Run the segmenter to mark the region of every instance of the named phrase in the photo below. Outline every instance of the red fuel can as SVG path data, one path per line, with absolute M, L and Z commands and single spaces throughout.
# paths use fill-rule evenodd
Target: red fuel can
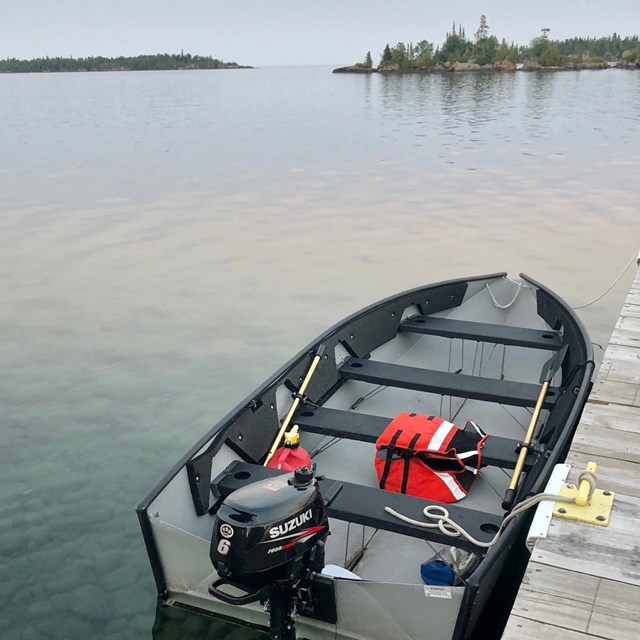
M 284 446 L 278 448 L 266 466 L 270 468 L 280 469 L 286 471 L 293 471 L 300 467 L 304 467 L 311 468 L 312 462 L 309 454 L 304 448 L 299 445 L 299 433 L 296 425 L 294 428 L 285 434 Z

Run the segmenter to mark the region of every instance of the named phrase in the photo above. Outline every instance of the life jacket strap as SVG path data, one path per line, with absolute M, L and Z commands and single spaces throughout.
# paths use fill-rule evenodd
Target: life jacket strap
M 406 493 L 409 475 L 411 460 L 415 453 L 415 448 L 414 448 L 421 436 L 421 433 L 416 433 L 412 439 L 406 451 L 406 455 L 404 457 L 404 465 L 402 482 L 401 487 L 401 493 Z
M 387 448 L 385 464 L 382 476 L 381 477 L 379 485 L 381 489 L 385 489 L 385 484 L 390 470 L 396 443 L 398 439 L 402 434 L 402 430 L 398 429 L 395 433 L 390 442 Z

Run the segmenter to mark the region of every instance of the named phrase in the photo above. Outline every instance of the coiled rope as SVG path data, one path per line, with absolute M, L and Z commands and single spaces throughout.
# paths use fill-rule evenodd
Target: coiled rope
M 434 522 L 418 521 L 399 513 L 390 507 L 385 507 L 385 511 L 391 515 L 407 523 L 423 528 L 437 528 L 443 534 L 452 538 L 461 537 L 480 548 L 489 548 L 497 542 L 508 523 L 521 513 L 543 501 L 552 500 L 556 502 L 575 503 L 575 498 L 548 493 L 542 493 L 530 497 L 517 504 L 504 519 L 498 531 L 490 541 L 483 542 L 476 539 L 450 517 L 447 509 L 440 505 L 429 505 L 423 509 L 424 516 Z M 596 487 L 597 475 L 585 469 L 578 477 L 578 487 L 583 480 L 588 482 L 589 486 L 588 500 L 590 500 Z

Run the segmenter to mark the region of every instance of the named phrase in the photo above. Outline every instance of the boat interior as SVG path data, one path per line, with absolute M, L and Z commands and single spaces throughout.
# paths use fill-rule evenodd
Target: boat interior
M 539 379 L 546 362 L 566 344 L 570 346 L 562 368 L 554 376 L 540 416 L 539 441 L 553 446 L 572 403 L 560 407 L 564 380 L 574 376 L 577 363 L 585 357 L 575 345 L 577 339 L 544 304 L 552 304 L 530 280 L 515 281 L 500 273 L 397 296 L 366 309 L 326 332 L 316 344 L 324 343 L 328 350 L 290 423 L 299 425 L 302 446 L 310 453 L 327 503 L 331 534 L 326 542 L 326 563 L 352 572 L 363 580 L 421 585 L 420 565 L 449 545 L 464 548 L 482 556 L 485 552 L 462 538 L 449 538 L 436 529 L 423 529 L 399 520 L 384 510 L 385 505 L 416 520 L 424 520 L 422 510 L 430 501 L 380 489 L 374 467 L 375 441 L 395 415 L 405 412 L 439 416 L 463 428 L 467 420 L 473 420 L 489 435 L 482 450 L 482 466 L 466 498 L 446 506 L 450 516 L 479 540 L 489 541 L 498 530 L 505 514 L 501 506 L 541 387 Z M 188 460 L 147 509 L 159 521 L 208 543 L 216 504 L 236 488 L 279 472 L 261 465 L 312 359 L 305 354 L 276 373 L 247 403 L 224 419 L 222 428 L 200 444 L 197 453 Z M 528 452 L 522 491 L 532 487 L 534 468 L 540 470 L 545 463 L 542 449 Z M 202 558 L 189 589 L 203 588 L 215 576 L 211 564 L 203 575 Z M 177 509 L 176 501 L 188 502 Z

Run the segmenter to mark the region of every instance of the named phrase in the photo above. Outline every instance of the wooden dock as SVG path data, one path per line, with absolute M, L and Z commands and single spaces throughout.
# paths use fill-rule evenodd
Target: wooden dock
M 636 275 L 607 348 L 592 391 L 575 435 L 567 462 L 575 465 L 569 478 L 572 482 L 589 461 L 597 462 L 598 488 L 616 492 L 609 527 L 604 527 L 553 518 L 547 539 L 537 541 L 502 640 L 586 640 L 592 638 L 619 640 L 638 640 L 640 636 L 640 269 Z

